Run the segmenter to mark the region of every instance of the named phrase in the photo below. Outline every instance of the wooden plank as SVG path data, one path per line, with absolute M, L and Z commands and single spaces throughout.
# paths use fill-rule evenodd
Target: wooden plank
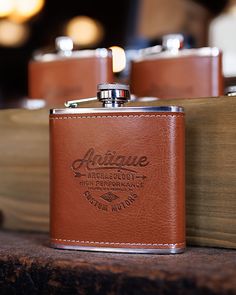
M 49 196 L 48 152 L 49 148 L 48 123 L 48 110 L 42 110 L 32 111 L 20 109 L 13 109 L 9 110 L 0 110 L 1 139 L 0 144 L 0 207 L 2 223 L 4 228 L 34 230 L 48 230 L 49 216 L 48 202 Z
M 221 97 L 219 98 L 210 98 L 175 100 L 156 101 L 147 103 L 141 102 L 130 103 L 129 105 L 181 105 L 185 107 L 186 113 L 186 200 L 187 222 L 187 240 L 188 244 L 236 248 L 236 117 L 235 113 L 236 105 L 236 99 L 232 97 Z M 48 110 L 29 111 L 17 109 L 19 110 L 0 110 L 0 119 L 2 139 L 0 143 L 0 209 L 3 215 L 3 225 L 6 228 L 48 231 L 48 188 L 49 184 L 48 173 Z M 82 106 L 94 106 L 93 102 Z
M 55 250 L 48 247 L 48 236 L 44 234 L 5 232 L 0 232 L 0 294 L 126 294 L 146 294 L 150 295 L 177 294 L 231 295 L 236 294 L 236 250 L 192 247 L 187 249 L 186 253 L 175 255 L 136 255 L 86 252 L 82 251 Z
M 233 97 L 220 97 L 218 98 L 210 98 L 160 101 L 149 103 L 147 105 L 180 105 L 184 107 L 186 112 L 186 201 L 187 223 L 187 240 L 189 244 L 198 245 L 215 246 L 232 248 L 236 248 L 236 116 L 235 112 L 236 106 L 236 99 Z M 137 105 L 144 105 L 144 102 Z

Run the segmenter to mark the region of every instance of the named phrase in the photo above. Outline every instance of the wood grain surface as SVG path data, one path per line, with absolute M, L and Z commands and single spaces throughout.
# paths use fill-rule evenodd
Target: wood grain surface
M 232 97 L 219 97 L 217 98 L 185 99 L 186 100 L 167 100 L 148 103 L 148 105 L 180 105 L 185 108 L 186 116 L 186 200 L 187 222 L 187 240 L 189 244 L 236 248 L 236 112 L 236 98 Z M 144 105 L 144 103 L 139 103 L 139 105 Z
M 156 294 L 163 295 L 171 294 L 176 295 L 187 295 L 191 294 L 198 295 L 236 295 L 236 251 L 232 250 L 196 247 L 187 248 L 186 253 L 174 255 L 125 254 L 79 251 L 57 250 L 48 247 L 49 237 L 45 234 L 32 234 L 0 231 L 0 294 L 94 294 L 115 294 L 152 295 Z
M 184 107 L 186 112 L 186 201 L 187 223 L 187 238 L 188 244 L 236 248 L 236 116 L 235 112 L 236 106 L 236 97 L 220 97 L 218 98 L 209 98 L 159 101 L 149 102 L 133 102 L 129 104 L 134 106 L 155 105 L 180 105 Z M 19 110 L 0 110 L 1 137 L 0 146 L 0 211 L 2 211 L 2 224 L 4 228 L 48 231 L 49 176 L 48 167 L 48 110 L 31 111 L 17 109 Z M 94 102 L 82 106 L 94 106 Z
M 10 110 L 1 110 L 0 113 L 1 138 L 0 143 L 0 208 L 2 225 L 6 228 L 33 230 L 48 230 L 49 217 L 49 178 L 48 159 L 49 143 L 48 120 L 48 110 L 37 110 L 37 111 L 18 109 L 12 109 Z

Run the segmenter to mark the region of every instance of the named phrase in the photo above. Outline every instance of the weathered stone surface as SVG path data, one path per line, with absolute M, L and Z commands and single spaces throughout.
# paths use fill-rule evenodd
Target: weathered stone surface
M 43 234 L 7 232 L 1 231 L 0 236 L 0 294 L 100 294 L 185 294 L 221 294 L 236 294 L 236 251 L 210 248 L 188 248 L 184 254 L 172 255 L 156 255 L 124 254 L 56 250 L 49 248 L 47 235 Z

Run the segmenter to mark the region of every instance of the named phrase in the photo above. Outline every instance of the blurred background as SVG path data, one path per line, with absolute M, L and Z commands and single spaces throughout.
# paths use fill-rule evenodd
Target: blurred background
M 126 64 L 123 49 L 128 52 L 131 50 L 161 44 L 162 36 L 169 33 L 183 33 L 186 41 L 185 47 L 217 46 L 224 50 L 223 70 L 226 78 L 233 79 L 236 74 L 236 47 L 234 37 L 236 25 L 236 1 L 232 0 L 123 0 L 115 1 L 69 0 L 65 1 L 49 0 L 0 0 L 0 101 L 1 107 L 16 105 L 21 98 L 28 95 L 28 74 L 27 70 L 29 62 L 33 54 L 40 51 L 45 52 L 55 52 L 55 38 L 59 36 L 71 36 L 77 49 L 81 49 L 102 47 L 111 48 L 118 54 L 118 65 L 114 70 L 117 76 L 122 75 Z

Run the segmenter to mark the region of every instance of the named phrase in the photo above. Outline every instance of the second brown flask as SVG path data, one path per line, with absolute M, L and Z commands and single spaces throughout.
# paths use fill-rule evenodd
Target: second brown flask
M 56 39 L 56 45 L 58 52 L 49 54 L 36 55 L 34 59 L 30 61 L 28 70 L 29 72 L 29 98 L 44 99 L 47 106 L 54 107 L 59 106 L 63 106 L 65 101 L 86 97 L 94 96 L 97 84 L 108 81 L 113 81 L 112 64 L 112 55 L 111 51 L 104 48 L 100 48 L 95 50 L 82 50 L 72 51 L 73 47 L 72 40 L 66 37 L 60 37 Z

